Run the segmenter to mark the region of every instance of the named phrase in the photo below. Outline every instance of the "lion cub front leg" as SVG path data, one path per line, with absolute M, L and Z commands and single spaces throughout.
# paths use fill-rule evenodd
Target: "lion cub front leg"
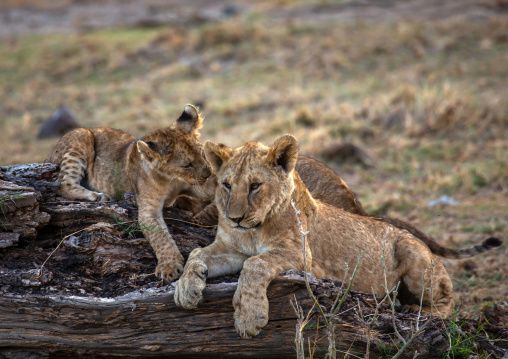
M 207 277 L 214 277 L 226 274 L 234 274 L 241 270 L 243 263 L 248 257 L 245 255 L 231 250 L 219 240 L 217 240 L 209 246 L 204 248 L 198 248 L 192 251 L 184 268 L 184 272 L 177 283 L 174 298 L 176 304 L 181 307 L 188 309 L 196 308 L 199 303 L 203 298 L 202 293 L 206 285 L 206 281 Z
M 296 253 L 292 256 L 284 256 L 268 252 L 250 258 L 245 261 L 233 300 L 235 324 L 235 328 L 242 338 L 246 339 L 258 335 L 262 328 L 268 323 L 269 305 L 266 291 L 268 286 L 272 280 L 284 271 L 292 268 L 299 270 L 303 268 L 303 261 L 302 256 Z
M 176 244 L 172 238 L 164 221 L 162 214 L 162 210 L 164 201 L 161 199 L 149 199 L 142 196 L 137 200 L 139 213 L 138 218 L 144 237 L 148 240 L 154 251 L 158 261 L 155 273 L 158 277 L 170 282 L 176 280 L 183 271 L 183 257 L 180 253 Z

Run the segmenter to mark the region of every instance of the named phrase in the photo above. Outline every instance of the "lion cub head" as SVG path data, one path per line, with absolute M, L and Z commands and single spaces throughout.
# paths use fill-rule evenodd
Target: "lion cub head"
M 286 198 L 290 198 L 294 188 L 292 176 L 296 163 L 298 152 L 298 145 L 296 139 L 290 135 L 280 137 L 274 142 L 273 146 L 269 148 L 259 143 L 248 143 L 240 148 L 234 149 L 209 141 L 205 142 L 205 157 L 217 179 L 218 186 L 215 199 L 221 218 L 232 228 L 243 232 L 258 227 L 280 208 Z
M 195 107 L 191 105 L 187 105 L 185 109 L 178 119 L 171 127 L 155 131 L 144 136 L 137 143 L 137 147 L 144 165 L 151 170 L 166 176 L 176 177 L 185 181 L 191 184 L 203 183 L 210 175 L 210 171 L 202 155 L 203 145 L 198 140 L 199 135 L 198 131 L 202 124 L 202 118 Z

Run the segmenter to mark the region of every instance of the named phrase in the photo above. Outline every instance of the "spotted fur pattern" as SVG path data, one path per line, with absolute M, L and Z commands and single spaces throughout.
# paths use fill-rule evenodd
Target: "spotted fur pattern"
M 202 155 L 202 145 L 198 140 L 198 131 L 202 124 L 202 118 L 195 107 L 188 104 L 180 117 L 171 127 L 152 132 L 139 139 L 121 130 L 107 128 L 77 129 L 65 135 L 59 142 L 46 161 L 60 165 L 59 178 L 61 184 L 57 194 L 70 199 L 97 201 L 120 199 L 125 192 L 134 192 L 139 210 L 138 220 L 158 259 L 156 274 L 167 281 L 176 280 L 183 270 L 183 259 L 169 233 L 162 215 L 162 207 L 172 205 L 178 196 L 182 194 L 207 199 L 213 198 L 214 180 L 210 178 L 210 171 Z M 209 183 L 213 184 L 211 193 L 207 187 Z

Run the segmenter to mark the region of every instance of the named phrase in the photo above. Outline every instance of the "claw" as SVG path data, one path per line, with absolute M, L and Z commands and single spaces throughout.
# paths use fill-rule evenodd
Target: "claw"
M 183 270 L 182 271 L 183 266 L 179 261 L 171 260 L 165 260 L 163 261 L 159 261 L 155 272 L 158 277 L 166 281 L 171 282 L 177 279 L 182 274 Z
M 207 271 L 206 269 L 202 270 L 199 269 L 200 265 L 196 268 L 191 265 L 184 273 L 176 284 L 175 297 L 174 295 L 175 304 L 186 309 L 192 309 L 197 307 L 202 298 L 202 292 L 206 284 L 206 277 L 203 277 L 203 273 Z

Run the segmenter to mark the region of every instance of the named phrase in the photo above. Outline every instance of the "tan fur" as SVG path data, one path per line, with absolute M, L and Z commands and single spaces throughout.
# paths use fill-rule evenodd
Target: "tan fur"
M 299 155 L 295 169 L 307 188 L 311 193 L 314 199 L 317 199 L 336 207 L 343 209 L 348 212 L 360 215 L 368 216 L 354 192 L 350 188 L 343 179 L 331 169 L 324 164 L 310 157 Z
M 408 222 L 399 219 L 386 216 L 376 216 L 366 213 L 356 195 L 340 177 L 332 170 L 324 164 L 312 158 L 300 155 L 298 157 L 295 169 L 314 199 L 317 199 L 323 202 L 352 213 L 373 218 L 377 220 L 385 222 L 398 228 L 406 230 L 422 241 L 436 255 L 447 258 L 467 258 L 497 247 L 501 246 L 501 241 L 496 238 L 489 238 L 479 244 L 469 248 L 461 249 L 453 249 L 442 246 L 433 238 L 427 235 Z M 216 206 L 213 202 L 197 214 L 196 218 L 202 223 L 210 225 L 218 223 L 218 211 Z
M 195 308 L 201 299 L 207 278 L 241 271 L 238 287 L 233 300 L 235 311 L 235 326 L 240 335 L 245 338 L 257 335 L 268 320 L 268 304 L 266 289 L 270 282 L 283 271 L 290 269 L 303 270 L 303 259 L 301 237 L 295 213 L 291 205 L 292 200 L 299 211 L 304 230 L 308 232 L 306 254 L 309 271 L 318 278 L 345 278 L 345 263 L 354 264 L 361 253 L 364 254 L 352 287 L 357 290 L 384 295 L 382 262 L 383 248 L 386 260 L 386 274 L 388 287 L 392 288 L 400 281 L 406 295 L 403 299 L 409 308 L 417 308 L 422 294 L 422 278 L 427 289 L 431 284 L 431 269 L 433 264 L 433 313 L 444 318 L 450 315 L 454 305 L 450 278 L 440 261 L 421 241 L 406 231 L 395 228 L 384 222 L 367 217 L 349 213 L 313 198 L 294 169 L 297 156 L 297 142 L 291 135 L 280 137 L 270 149 L 258 143 L 249 143 L 237 149 L 220 147 L 210 141 L 205 144 L 205 155 L 219 183 L 215 199 L 219 212 L 219 224 L 215 242 L 208 247 L 195 249 L 190 255 L 183 274 L 176 286 L 175 303 L 185 308 Z M 432 311 L 429 292 L 424 290 L 422 301 L 424 314 Z
M 149 241 L 158 259 L 156 274 L 167 280 L 175 280 L 183 270 L 183 259 L 169 233 L 162 216 L 162 208 L 173 204 L 178 195 L 184 194 L 205 199 L 213 198 L 214 181 L 210 176 L 210 171 L 202 156 L 202 145 L 198 140 L 198 130 L 203 123 L 197 109 L 188 104 L 179 119 L 170 127 L 152 132 L 139 139 L 123 131 L 109 128 L 77 129 L 65 135 L 59 142 L 46 161 L 60 165 L 59 181 L 62 182 L 58 192 L 61 196 L 71 199 L 103 201 L 117 198 L 126 192 L 135 192 L 139 211 L 138 219 L 143 229 L 143 234 Z M 206 191 L 209 182 L 213 184 L 211 194 Z
M 318 199 L 323 202 L 344 210 L 351 213 L 370 217 L 377 220 L 382 221 L 409 232 L 420 240 L 435 254 L 442 257 L 459 259 L 462 258 L 468 258 L 500 246 L 502 243 L 498 238 L 488 238 L 481 243 L 472 247 L 463 249 L 453 249 L 442 246 L 433 238 L 427 235 L 410 223 L 400 219 L 386 216 L 377 216 L 366 213 L 355 194 L 341 178 L 332 170 L 322 163 L 314 159 L 304 156 L 298 156 L 298 160 L 295 168 L 307 188 L 310 192 L 314 199 Z
M 311 193 L 314 198 L 349 212 L 361 215 L 368 216 L 355 194 L 341 178 L 332 170 L 324 164 L 314 159 L 304 156 L 298 156 L 296 166 L 296 170 L 307 188 Z M 218 211 L 214 201 L 196 215 L 196 219 L 204 224 L 210 225 L 217 224 L 218 220 Z

